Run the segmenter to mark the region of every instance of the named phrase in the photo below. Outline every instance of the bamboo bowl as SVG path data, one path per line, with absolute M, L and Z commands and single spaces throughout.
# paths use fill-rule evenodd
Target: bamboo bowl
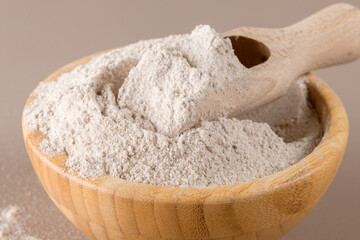
M 66 155 L 48 156 L 39 151 L 39 142 L 45 137 L 39 132 L 31 133 L 23 126 L 24 141 L 33 167 L 40 181 L 50 198 L 65 216 L 84 233 L 93 239 L 250 239 L 278 239 L 297 225 L 314 207 L 328 188 L 338 169 L 346 147 L 348 135 L 348 119 L 343 105 L 334 92 L 323 82 L 313 75 L 308 74 L 308 85 L 313 102 L 321 117 L 325 136 L 312 153 L 291 167 L 272 175 L 254 181 L 225 186 L 205 188 L 185 188 L 154 186 L 126 181 L 105 176 L 92 180 L 85 180 L 68 173 L 63 166 L 66 160 Z M 43 81 L 54 81 L 61 74 L 89 61 L 94 55 L 73 62 L 57 71 Z M 30 96 L 28 102 L 36 96 Z

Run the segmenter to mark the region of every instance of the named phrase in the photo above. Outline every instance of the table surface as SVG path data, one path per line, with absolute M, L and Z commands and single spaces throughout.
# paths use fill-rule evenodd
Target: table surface
M 266 1 L 249 1 L 245 3 L 237 1 L 112 1 L 22 1 L 0 0 L 0 81 L 1 85 L 0 100 L 0 209 L 8 205 L 15 204 L 22 208 L 26 229 L 29 233 L 42 239 L 60 240 L 64 239 L 88 239 L 71 224 L 57 209 L 47 196 L 33 172 L 23 143 L 21 129 L 21 113 L 26 99 L 37 83 L 58 68 L 76 59 L 102 50 L 122 46 L 143 39 L 165 36 L 170 34 L 190 32 L 197 24 L 209 24 L 220 32 L 239 26 L 283 27 L 295 22 L 335 1 L 325 0 L 313 1 L 309 0 L 297 1 L 280 0 Z M 331 86 L 343 101 L 348 112 L 350 124 L 349 144 L 339 171 L 334 181 L 320 202 L 305 220 L 284 238 L 296 240 L 305 239 L 354 239 L 360 235 L 360 209 L 358 205 L 360 196 L 360 148 L 360 112 L 359 107 L 360 61 L 354 63 L 315 72 Z M 360 7 L 358 0 L 349 1 Z

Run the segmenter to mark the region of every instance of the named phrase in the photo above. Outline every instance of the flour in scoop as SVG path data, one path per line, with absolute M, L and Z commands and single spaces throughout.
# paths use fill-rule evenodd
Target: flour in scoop
M 311 152 L 321 139 L 322 131 L 318 116 L 309 100 L 305 76 L 292 83 L 287 95 L 268 105 L 234 118 L 219 118 L 214 121 L 204 121 L 198 126 L 173 137 L 168 137 L 167 133 L 172 131 L 173 126 L 192 116 L 191 105 L 198 98 L 207 94 L 206 89 L 216 90 L 221 89 L 223 85 L 240 77 L 245 79 L 249 70 L 242 66 L 234 54 L 229 40 L 224 39 L 209 26 L 197 26 L 191 34 L 174 35 L 163 38 L 143 41 L 99 55 L 86 64 L 80 66 L 50 82 L 42 82 L 33 93 L 34 97 L 24 111 L 24 126 L 30 131 L 40 131 L 46 136 L 40 144 L 41 150 L 47 155 L 64 154 L 68 156 L 65 166 L 70 172 L 84 178 L 92 178 L 105 175 L 141 183 L 166 186 L 189 187 L 206 187 L 233 184 L 256 179 L 275 173 L 292 165 Z M 126 87 L 121 88 L 125 81 Z

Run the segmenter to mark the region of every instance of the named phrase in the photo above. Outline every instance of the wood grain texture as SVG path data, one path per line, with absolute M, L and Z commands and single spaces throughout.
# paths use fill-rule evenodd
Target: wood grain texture
M 278 239 L 297 225 L 313 208 L 325 192 L 333 179 L 339 166 L 346 147 L 348 135 L 348 119 L 342 103 L 332 90 L 323 82 L 309 73 L 308 84 L 313 101 L 321 117 L 325 133 L 323 139 L 313 152 L 296 164 L 275 174 L 249 182 L 209 188 L 183 188 L 154 186 L 126 181 L 105 176 L 92 180 L 85 180 L 67 172 L 64 166 L 67 156 L 61 155 L 50 157 L 40 151 L 39 144 L 44 136 L 39 132 L 30 133 L 23 125 L 24 141 L 33 167 L 42 185 L 54 203 L 69 220 L 92 239 L 243 239 L 247 240 Z M 89 61 L 95 54 L 74 62 L 58 70 L 43 81 L 54 81 L 61 74 Z M 37 96 L 32 95 L 28 98 L 28 103 Z

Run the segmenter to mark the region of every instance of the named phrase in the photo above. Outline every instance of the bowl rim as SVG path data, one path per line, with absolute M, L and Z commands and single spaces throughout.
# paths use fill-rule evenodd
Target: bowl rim
M 311 98 L 315 98 L 319 103 L 315 106 L 320 116 L 324 134 L 319 144 L 315 147 L 311 153 L 293 165 L 276 173 L 257 179 L 248 182 L 244 182 L 228 185 L 208 187 L 176 187 L 153 185 L 133 182 L 108 176 L 101 176 L 94 179 L 83 179 L 75 175 L 68 172 L 64 167 L 67 156 L 63 155 L 50 156 L 43 153 L 39 148 L 39 144 L 45 136 L 40 131 L 30 132 L 24 125 L 24 112 L 23 110 L 22 119 L 22 127 L 24 139 L 27 148 L 30 148 L 37 155 L 37 159 L 47 164 L 50 168 L 68 179 L 86 187 L 124 198 L 136 198 L 142 200 L 155 200 L 161 202 L 176 202 L 196 203 L 205 199 L 207 203 L 230 202 L 240 198 L 249 198 L 266 193 L 275 192 L 285 188 L 289 188 L 293 186 L 298 182 L 318 172 L 324 165 L 329 164 L 336 160 L 329 155 L 329 157 L 324 157 L 325 154 L 343 154 L 346 147 L 348 136 L 348 118 L 344 106 L 333 90 L 324 82 L 311 73 L 306 74 L 308 87 L 310 91 Z M 110 49 L 93 54 L 70 63 L 62 67 L 47 77 L 41 82 L 55 81 L 60 75 L 88 62 L 94 57 L 99 55 L 117 49 Z M 28 105 L 35 96 L 33 90 L 25 105 L 24 110 Z M 335 153 L 329 153 L 329 146 L 333 146 L 333 151 L 338 151 Z

